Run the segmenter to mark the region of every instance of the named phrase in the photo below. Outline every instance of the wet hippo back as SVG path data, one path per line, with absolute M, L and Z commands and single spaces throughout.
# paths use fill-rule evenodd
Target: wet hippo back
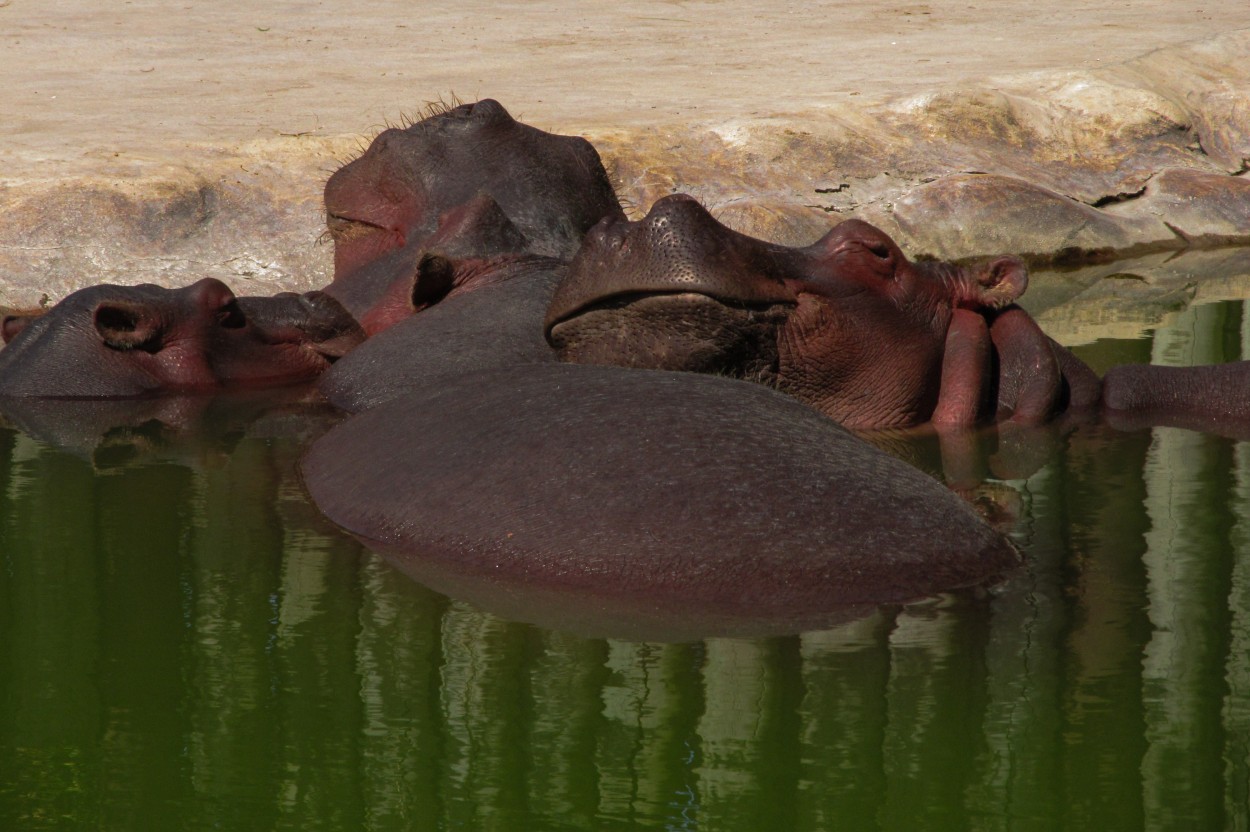
M 532 587 L 551 587 L 736 614 L 797 615 L 848 603 L 900 601 L 988 580 L 1016 563 L 1016 552 L 960 499 L 927 476 L 874 448 L 788 396 L 750 383 L 684 373 L 550 364 L 497 369 L 444 381 L 351 418 L 314 444 L 302 465 L 307 487 L 324 514 L 399 564 L 419 562 Z
M 564 266 L 555 260 L 534 264 L 528 273 L 441 302 L 375 336 L 336 364 L 321 380 L 320 389 L 334 405 L 350 412 L 363 411 L 415 390 L 435 390 L 451 380 L 479 370 L 554 361 L 553 354 L 544 337 L 541 323 L 551 296 L 564 273 Z

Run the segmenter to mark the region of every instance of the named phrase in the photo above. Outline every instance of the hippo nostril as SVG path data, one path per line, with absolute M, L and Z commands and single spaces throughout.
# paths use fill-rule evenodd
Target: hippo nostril
M 247 326 L 247 318 L 234 297 L 218 309 L 216 314 L 218 323 L 221 327 L 228 329 L 239 329 Z

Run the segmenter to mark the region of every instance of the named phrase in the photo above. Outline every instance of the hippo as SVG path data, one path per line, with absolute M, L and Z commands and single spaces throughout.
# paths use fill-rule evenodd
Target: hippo
M 548 598 L 575 595 L 591 606 L 689 624 L 681 630 L 688 639 L 731 632 L 780 632 L 835 618 L 847 605 L 901 603 L 936 593 L 994 582 L 1020 564 L 1016 549 L 957 496 L 921 472 L 873 447 L 789 396 L 750 382 L 708 375 L 551 362 L 490 368 L 444 379 L 350 417 L 313 443 L 300 465 L 306 489 L 323 514 L 404 571 L 440 585 L 519 597 Z
M 645 218 L 634 223 L 608 217 L 589 233 L 552 299 L 544 324 L 545 335 L 562 361 L 715 373 L 758 381 L 795 396 L 848 427 L 860 429 L 899 428 L 929 423 L 943 430 L 991 421 L 1037 426 L 1058 418 L 1078 422 L 1105 416 L 1115 424 L 1194 424 L 1234 433 L 1250 428 L 1250 363 L 1238 362 L 1218 368 L 1119 367 L 1100 380 L 1091 368 L 1048 336 L 1016 301 L 1027 286 L 1027 270 L 1018 258 L 1003 255 L 972 266 L 910 261 L 887 234 L 863 221 L 847 219 L 809 247 L 789 249 L 728 230 L 692 198 L 676 195 L 657 201 Z
M 461 269 L 457 280 L 439 281 L 437 273 L 421 274 L 428 258 L 436 256 L 449 260 L 493 260 L 499 257 L 527 257 L 527 242 L 490 196 L 482 194 L 440 215 L 435 231 L 428 237 L 415 237 L 401 248 L 385 253 L 325 287 L 324 291 L 334 297 L 361 322 L 368 335 L 373 335 L 395 322 L 443 299 L 481 285 L 481 269 Z
M 325 293 L 284 293 L 271 297 L 238 297 L 221 281 L 208 277 L 186 287 L 173 289 L 148 284 L 132 286 L 101 284 L 76 291 L 38 317 L 8 317 L 1 327 L 7 344 L 0 352 L 0 396 L 50 398 L 129 398 L 168 393 L 205 393 L 227 388 L 268 386 L 311 380 L 364 339 L 364 331 L 341 305 Z
M 1027 286 L 1027 272 L 1020 259 L 1004 256 L 972 268 L 909 261 L 889 237 L 863 221 L 846 220 L 807 248 L 790 248 L 751 238 L 723 226 L 692 198 L 678 194 L 658 200 L 644 219 L 634 222 L 607 218 L 590 232 L 553 299 L 544 322 L 546 336 L 562 360 L 719 373 L 761 381 L 797 397 L 848 427 L 902 427 L 935 418 L 969 419 L 979 414 L 985 395 L 978 387 L 989 358 L 987 316 L 1011 306 Z
M 1250 361 L 1236 361 L 1223 364 L 1182 367 L 1134 364 L 1122 365 L 1108 369 L 1102 381 L 1103 417 L 1111 427 L 1125 431 L 1160 425 L 1183 428 L 1244 440 L 1250 439 Z
M 329 178 L 324 193 L 328 232 L 334 243 L 334 279 L 336 283 L 385 254 L 412 246 L 419 248 L 442 227 L 457 224 L 460 207 L 485 197 L 512 226 L 505 243 L 539 255 L 568 258 L 576 249 L 584 233 L 605 215 L 623 216 L 622 209 L 597 152 L 586 139 L 549 133 L 516 121 L 497 101 L 486 99 L 476 103 L 434 108 L 429 115 L 405 128 L 390 128 L 379 134 L 361 156 L 340 168 Z M 486 255 L 491 252 L 473 251 L 464 254 Z M 479 204 L 470 213 L 489 207 Z
M 404 295 L 394 298 L 394 308 L 386 298 L 365 316 L 365 327 L 378 329 L 379 319 L 398 318 L 327 371 L 317 384 L 329 401 L 349 413 L 369 409 L 413 390 L 437 387 L 465 374 L 486 369 L 555 362 L 556 356 L 543 337 L 542 320 L 556 286 L 564 279 L 568 264 L 551 258 L 507 255 L 494 258 L 450 259 L 428 254 Z M 438 296 L 447 285 L 463 287 L 442 296 L 440 302 L 426 308 L 422 305 L 427 297 Z M 412 311 L 421 306 L 421 314 L 413 316 Z M 422 286 L 428 280 L 436 286 Z

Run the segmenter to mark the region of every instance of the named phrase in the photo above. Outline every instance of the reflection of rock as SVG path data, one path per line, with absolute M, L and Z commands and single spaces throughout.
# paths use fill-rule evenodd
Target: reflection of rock
M 1250 247 L 1203 251 L 1190 251 L 1180 255 L 1154 255 L 1064 272 L 1037 271 L 1031 277 L 1030 290 L 1023 302 L 1049 336 L 1068 346 L 1088 343 L 1101 338 L 1141 338 L 1150 330 L 1168 322 L 1174 315 L 1192 305 L 1250 297 Z

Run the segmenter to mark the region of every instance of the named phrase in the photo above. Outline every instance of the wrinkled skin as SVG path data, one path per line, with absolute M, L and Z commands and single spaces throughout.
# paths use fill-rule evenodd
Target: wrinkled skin
M 71 294 L 40 317 L 6 319 L 2 328 L 8 344 L 0 353 L 0 396 L 55 398 L 127 398 L 166 393 L 204 393 L 232 387 L 263 387 L 312 379 L 365 338 L 362 329 L 338 302 L 320 292 L 239 298 L 222 282 L 208 277 L 188 287 L 173 290 L 148 284 L 137 286 L 96 285 Z
M 307 489 L 322 512 L 408 573 L 462 591 L 487 580 L 513 595 L 552 599 L 568 593 L 599 599 L 608 617 L 629 609 L 689 639 L 729 632 L 785 632 L 835 618 L 843 605 L 902 601 L 993 580 L 1019 563 L 1014 549 L 963 502 L 933 479 L 862 441 L 793 399 L 755 384 L 712 376 L 551 363 L 507 366 L 450 378 L 351 417 L 312 445 L 301 466 Z
M 1015 301 L 1027 286 L 1027 274 L 1019 259 L 1004 256 L 976 266 L 910 262 L 886 234 L 862 221 L 846 220 L 810 247 L 792 249 L 755 240 L 725 228 L 687 196 L 659 200 L 645 219 L 635 223 L 608 218 L 589 233 L 547 312 L 544 331 L 563 361 L 710 372 L 758 380 L 798 397 L 847 426 L 864 429 L 891 428 L 931 423 L 941 431 L 994 420 L 1016 426 L 1040 426 L 1062 416 L 1067 423 L 1101 418 L 1126 429 L 1156 424 L 1188 426 L 1232 436 L 1250 435 L 1250 362 L 1187 368 L 1133 366 L 1114 368 L 1103 381 L 1072 353 L 1049 338 Z
M 566 273 L 566 263 L 548 258 L 506 256 L 490 260 L 426 262 L 427 271 L 444 275 L 437 281 L 444 285 L 468 274 L 475 289 L 449 292 L 444 299 L 413 317 L 402 297 L 397 300 L 400 320 L 343 358 L 320 379 L 319 388 L 331 403 L 351 413 L 368 409 L 409 392 L 436 388 L 461 376 L 478 370 L 555 361 L 555 356 L 543 337 L 541 322 L 555 288 Z M 415 295 L 432 290 L 419 287 L 423 275 L 418 275 L 417 286 L 408 290 Z M 384 305 L 365 318 L 389 314 Z
M 911 263 L 886 234 L 861 221 L 847 220 L 807 248 L 789 248 L 750 238 L 724 227 L 688 196 L 662 198 L 638 223 L 607 218 L 589 233 L 548 311 L 544 328 L 551 344 L 565 361 L 713 372 L 761 381 L 800 398 L 848 427 L 900 427 L 936 418 L 971 423 L 993 410 L 994 389 L 983 384 L 991 362 L 990 320 L 1023 293 L 1028 277 L 1020 260 L 1005 256 L 976 267 L 962 268 L 939 263 Z
M 585 139 L 548 133 L 515 121 L 499 103 L 489 99 L 434 114 L 403 129 L 388 129 L 377 136 L 364 154 L 331 175 L 324 192 L 328 228 L 335 245 L 335 279 L 336 283 L 377 258 L 406 247 L 424 248 L 431 237 L 462 220 L 456 213 L 473 201 L 487 196 L 512 227 L 507 244 L 531 253 L 556 257 L 570 257 L 586 231 L 606 215 L 621 215 L 620 205 L 596 151 Z M 491 252 L 462 251 L 457 254 L 483 256 Z

